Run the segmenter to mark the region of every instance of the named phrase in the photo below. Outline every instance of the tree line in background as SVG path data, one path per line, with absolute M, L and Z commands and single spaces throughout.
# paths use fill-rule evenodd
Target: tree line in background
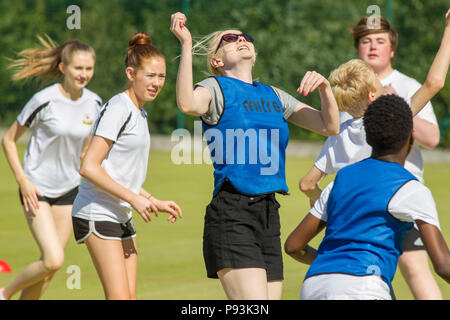
M 315 107 L 320 107 L 320 99 L 317 93 L 304 97 L 297 94 L 296 90 L 304 74 L 309 70 L 315 70 L 327 77 L 333 69 L 357 55 L 348 29 L 366 14 L 369 5 L 378 5 L 384 15 L 386 1 L 375 0 L 363 1 L 341 0 L 234 0 L 212 1 L 206 0 L 22 0 L 0 0 L 0 127 L 9 126 L 32 95 L 48 83 L 33 81 L 11 83 L 11 70 L 7 69 L 8 61 L 16 52 L 37 45 L 36 35 L 47 34 L 60 45 L 70 38 L 76 38 L 94 47 L 97 55 L 95 74 L 88 87 L 102 97 L 105 102 L 114 95 L 126 88 L 126 77 L 124 71 L 124 58 L 130 36 L 137 31 L 145 31 L 149 33 L 155 46 L 166 55 L 167 75 L 165 86 L 157 100 L 148 106 L 150 132 L 169 134 L 177 127 L 178 110 L 176 105 L 175 82 L 179 61 L 179 42 L 169 31 L 171 13 L 182 10 L 182 1 L 188 5 L 188 27 L 195 39 L 217 30 L 236 28 L 254 36 L 257 55 L 254 76 L 258 81 L 279 87 L 300 100 Z M 449 6 L 447 0 L 412 0 L 406 1 L 393 1 L 391 22 L 399 34 L 399 43 L 393 67 L 421 82 L 425 80 L 427 71 L 438 48 L 444 27 L 444 15 Z M 441 129 L 441 147 L 450 147 L 450 86 L 447 80 L 447 85 L 432 101 Z M 81 8 L 81 29 L 69 29 L 65 23 L 71 14 L 65 11 L 72 4 Z M 200 81 L 208 76 L 205 56 L 194 57 L 194 82 Z M 291 137 L 295 139 L 320 140 L 325 138 L 300 128 L 291 127 Z M 192 130 L 195 117 L 183 115 L 185 128 Z

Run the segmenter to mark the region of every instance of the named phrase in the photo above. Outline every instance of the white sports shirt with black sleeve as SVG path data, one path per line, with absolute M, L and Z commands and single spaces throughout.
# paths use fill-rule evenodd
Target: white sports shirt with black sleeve
M 93 136 L 101 136 L 114 142 L 101 165 L 108 175 L 118 183 L 138 195 L 146 177 L 150 145 L 150 135 L 147 120 L 147 115 L 144 109 L 139 109 L 131 100 L 127 94 L 123 92 L 110 99 L 102 108 L 94 127 Z M 132 209 L 130 204 L 114 196 L 83 178 L 72 211 L 72 216 L 93 221 L 109 221 L 119 223 L 126 223 L 132 216 Z
M 18 124 L 28 127 L 33 131 L 24 157 L 23 165 L 26 176 L 35 186 L 40 193 L 49 198 L 58 198 L 79 185 L 80 181 L 79 169 L 81 152 L 85 142 L 89 135 L 102 104 L 101 97 L 84 87 L 81 97 L 77 100 L 70 100 L 61 93 L 58 82 L 38 92 L 31 98 L 17 118 Z

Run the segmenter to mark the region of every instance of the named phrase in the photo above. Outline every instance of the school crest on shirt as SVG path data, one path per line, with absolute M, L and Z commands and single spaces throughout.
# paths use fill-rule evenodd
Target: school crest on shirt
M 91 114 L 87 113 L 83 115 L 83 124 L 90 125 L 94 124 L 93 123 L 93 118 Z

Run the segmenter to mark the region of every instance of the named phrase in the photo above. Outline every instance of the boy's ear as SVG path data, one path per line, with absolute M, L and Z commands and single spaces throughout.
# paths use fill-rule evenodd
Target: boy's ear
M 369 92 L 368 96 L 369 104 L 375 100 L 376 100 L 376 93 L 374 92 Z

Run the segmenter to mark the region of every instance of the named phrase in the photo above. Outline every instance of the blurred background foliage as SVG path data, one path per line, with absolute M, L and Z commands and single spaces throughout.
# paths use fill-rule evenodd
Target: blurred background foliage
M 374 0 L 365 1 L 339 0 L 237 0 L 231 1 L 189 0 L 0 0 L 0 127 L 8 127 L 33 94 L 48 84 L 36 81 L 14 83 L 10 81 L 11 71 L 7 69 L 8 61 L 16 52 L 37 45 L 36 35 L 47 34 L 60 45 L 70 38 L 76 38 L 94 47 L 97 53 L 96 72 L 88 88 L 100 95 L 105 102 L 114 95 L 127 87 L 123 62 L 129 38 L 134 33 L 142 30 L 149 33 L 154 44 L 165 54 L 167 61 L 167 78 L 165 86 L 157 100 L 146 107 L 150 111 L 149 124 L 152 133 L 170 134 L 180 122 L 175 95 L 175 82 L 178 65 L 179 43 L 169 30 L 170 14 L 187 9 L 188 27 L 195 39 L 217 30 L 232 28 L 238 28 L 254 36 L 258 55 L 253 76 L 259 81 L 279 87 L 304 102 L 319 109 L 320 101 L 318 93 L 300 98 L 296 91 L 302 77 L 308 70 L 315 70 L 327 77 L 339 65 L 356 56 L 356 52 L 348 29 L 367 13 L 368 5 L 379 5 L 382 15 L 386 14 L 388 1 Z M 393 67 L 421 82 L 425 80 L 428 69 L 439 46 L 444 26 L 444 15 L 448 7 L 448 0 L 413 0 L 407 1 L 391 0 L 391 22 L 399 34 L 399 43 Z M 432 101 L 441 129 L 441 147 L 450 147 L 450 86 L 447 80 L 447 85 Z M 65 22 L 71 15 L 65 11 L 73 3 L 81 8 L 81 29 L 68 30 Z M 208 76 L 205 57 L 194 57 L 194 82 L 199 81 Z M 325 138 L 300 128 L 291 127 L 291 137 L 296 139 L 321 141 Z M 186 115 L 182 117 L 184 127 L 192 131 L 194 118 Z

